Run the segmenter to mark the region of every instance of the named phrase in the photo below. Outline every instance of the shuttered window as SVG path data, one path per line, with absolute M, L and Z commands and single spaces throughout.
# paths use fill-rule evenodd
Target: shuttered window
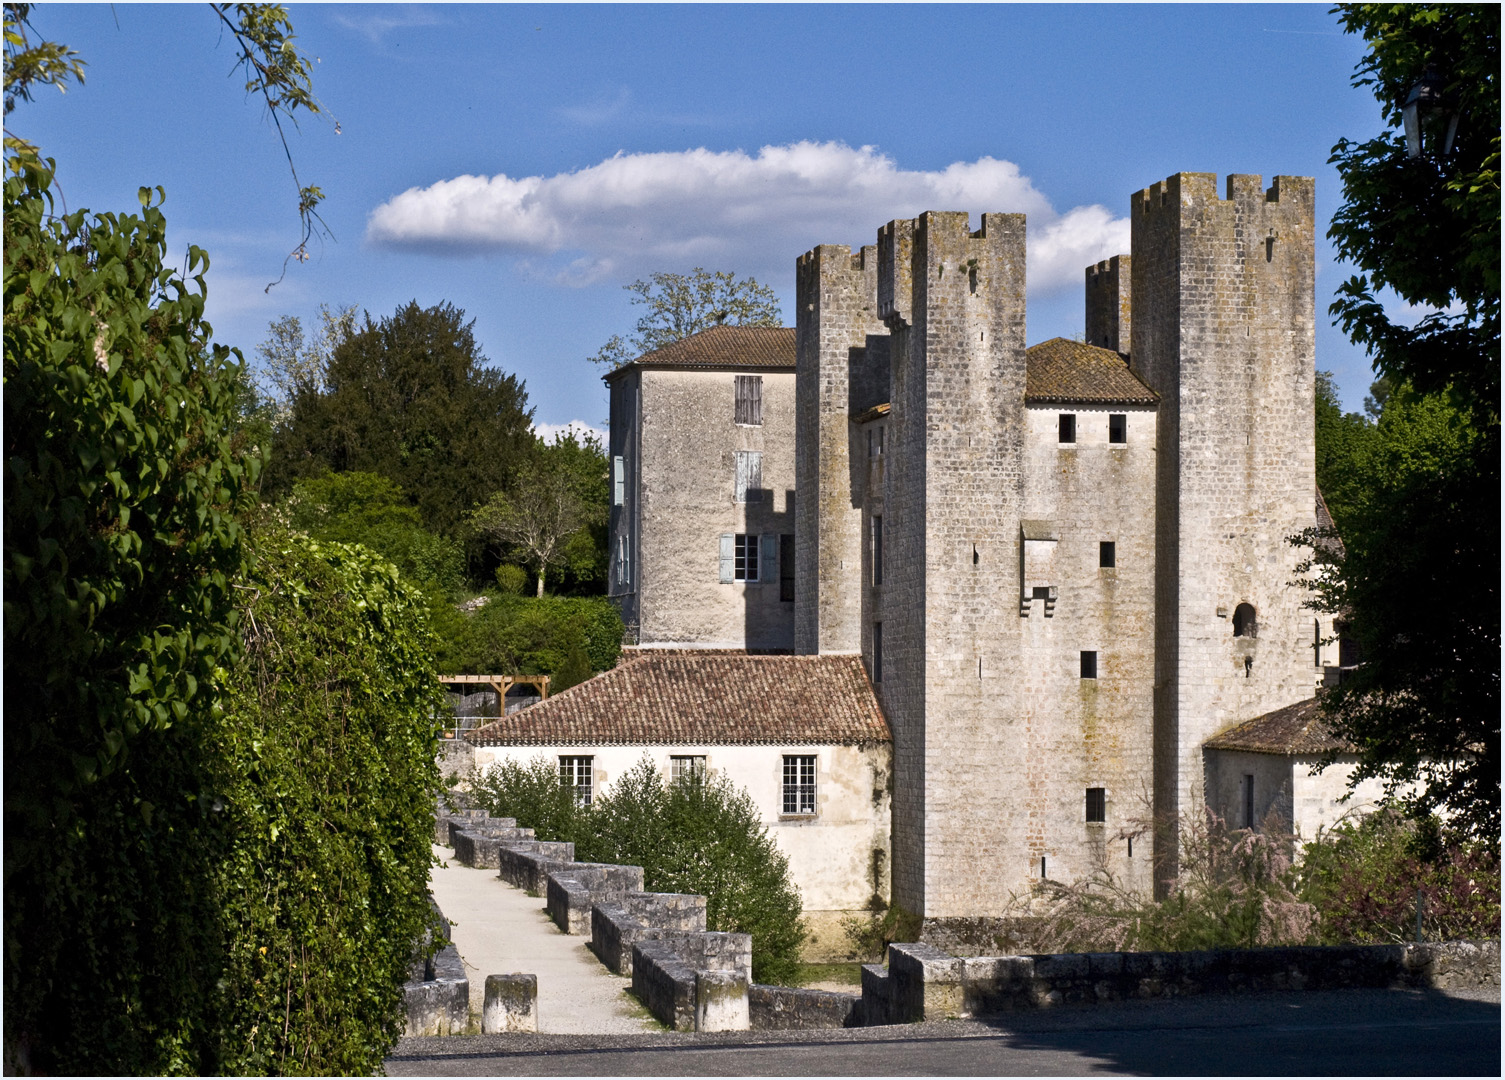
M 761 426 L 763 422 L 762 415 L 761 389 L 762 381 L 761 376 L 737 375 L 735 379 L 735 393 L 734 422 L 741 425 Z
M 625 505 L 625 467 L 624 458 L 619 455 L 613 457 L 613 505 L 620 506 Z
M 721 583 L 744 582 L 758 582 L 762 580 L 776 580 L 777 548 L 773 534 L 763 536 L 761 545 L 758 534 L 722 534 L 720 538 L 720 579 Z M 767 576 L 760 577 L 760 563 L 771 564 L 765 572 Z M 769 553 L 766 560 L 760 558 L 764 547 Z
M 735 451 L 735 502 L 740 504 L 760 500 L 762 495 L 762 482 L 761 467 L 762 451 Z

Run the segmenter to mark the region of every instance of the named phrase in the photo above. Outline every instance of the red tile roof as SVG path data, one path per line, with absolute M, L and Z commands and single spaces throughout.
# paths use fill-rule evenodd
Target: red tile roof
M 1332 731 L 1320 709 L 1320 699 L 1314 697 L 1268 713 L 1239 725 L 1204 742 L 1204 748 L 1274 754 L 1306 756 L 1329 752 L 1356 753 L 1355 747 Z
M 861 745 L 891 741 L 891 736 L 861 661 L 857 656 L 811 656 L 666 653 L 662 655 L 646 650 L 612 670 L 467 734 L 474 745 L 664 745 L 791 744 Z
M 769 368 L 794 370 L 796 363 L 796 330 L 791 327 L 766 327 L 719 325 L 700 332 L 641 356 L 616 371 L 632 367 L 697 368 Z
M 1156 404 L 1159 396 L 1138 378 L 1120 353 L 1079 342 L 1057 337 L 1026 349 L 1026 401 L 1043 403 Z

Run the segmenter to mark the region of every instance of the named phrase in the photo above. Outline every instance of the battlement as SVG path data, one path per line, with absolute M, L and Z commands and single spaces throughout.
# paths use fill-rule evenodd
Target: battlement
M 878 278 L 877 283 L 878 315 L 891 330 L 912 322 L 913 304 L 912 259 L 915 221 L 907 219 L 895 219 L 880 228 L 877 235 Z
M 1085 338 L 1089 344 L 1123 353 L 1129 352 L 1131 334 L 1131 256 L 1118 255 L 1085 268 Z
M 1266 190 L 1261 174 L 1228 174 L 1225 178 L 1225 194 L 1219 198 L 1215 173 L 1177 173 L 1131 196 L 1131 216 L 1154 216 L 1159 210 L 1219 203 L 1238 203 L 1250 208 L 1275 204 L 1301 214 L 1311 212 L 1314 201 L 1314 178 L 1277 175 Z

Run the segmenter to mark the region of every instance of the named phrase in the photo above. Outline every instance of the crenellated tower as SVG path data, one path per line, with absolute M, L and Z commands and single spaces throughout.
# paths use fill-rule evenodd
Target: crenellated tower
M 1312 618 L 1293 582 L 1297 555 L 1286 539 L 1312 524 L 1314 516 L 1314 198 L 1311 178 L 1277 176 L 1267 191 L 1258 175 L 1230 175 L 1220 199 L 1213 174 L 1179 173 L 1132 196 L 1132 365 L 1161 397 L 1157 467 L 1154 750 L 1156 818 L 1166 824 L 1157 837 L 1157 855 L 1166 871 L 1175 870 L 1177 853 L 1176 815 L 1202 812 L 1202 742 L 1223 729 L 1310 696 L 1313 682 Z

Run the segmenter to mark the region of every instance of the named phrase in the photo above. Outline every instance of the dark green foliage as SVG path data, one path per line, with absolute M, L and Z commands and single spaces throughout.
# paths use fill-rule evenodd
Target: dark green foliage
M 1498 848 L 1453 837 L 1433 818 L 1419 822 L 1388 806 L 1354 821 L 1345 821 L 1307 846 L 1299 871 L 1300 894 L 1321 912 L 1320 933 L 1324 943 L 1389 943 L 1416 939 L 1417 893 L 1421 892 L 1422 936 L 1423 940 L 1496 939 L 1500 936 L 1500 866 Z
M 307 388 L 295 396 L 290 417 L 280 431 L 268 477 L 267 494 L 285 494 L 298 479 L 332 472 L 370 471 L 394 481 L 414 503 L 424 527 L 445 536 L 456 536 L 466 510 L 492 492 L 507 489 L 534 440 L 523 383 L 491 366 L 479 349 L 463 312 L 448 303 L 425 309 L 412 302 L 377 323 L 367 314 L 364 325 L 334 350 L 327 372 L 327 391 Z
M 451 607 L 436 614 L 437 652 L 439 666 L 445 673 L 498 674 L 553 674 L 561 670 L 572 650 L 580 649 L 593 672 L 614 667 L 620 652 L 623 629 L 617 609 L 607 598 L 546 596 L 542 598 L 490 594 L 488 603 L 471 613 L 463 613 Z
M 246 659 L 236 672 L 224 736 L 235 779 L 225 798 L 235 839 L 223 873 L 228 964 L 221 1069 L 233 1073 L 372 1073 L 402 1032 L 401 984 L 408 976 L 413 946 L 429 923 L 427 888 L 434 797 L 440 785 L 434 754 L 440 693 L 434 678 L 422 599 L 385 562 L 362 548 L 275 534 L 260 537 L 246 610 Z
M 590 663 L 582 647 L 577 643 L 569 649 L 561 666 L 553 672 L 550 686 L 551 692 L 558 692 L 579 684 L 592 676 Z
M 1336 9 L 1346 31 L 1363 35 L 1370 49 L 1354 75 L 1354 85 L 1371 88 L 1382 108 L 1388 130 L 1368 142 L 1339 141 L 1331 158 L 1343 180 L 1344 202 L 1327 232 L 1342 258 L 1362 271 L 1344 284 L 1332 309 L 1351 338 L 1369 348 L 1378 372 L 1430 394 L 1453 388 L 1499 420 L 1500 188 L 1499 11 L 1486 5 L 1346 4 Z M 1424 133 L 1422 157 L 1408 158 L 1401 123 L 1401 105 L 1431 65 L 1460 119 L 1452 154 L 1443 155 L 1445 127 L 1431 127 Z M 1390 322 L 1375 293 L 1387 287 L 1411 304 L 1437 309 L 1412 326 Z
M 1479 840 L 1499 836 L 1499 492 L 1491 457 L 1494 441 L 1443 395 L 1419 397 L 1403 386 L 1390 394 L 1368 450 L 1353 461 L 1355 497 L 1342 522 L 1343 551 L 1325 544 L 1311 531 L 1297 541 L 1311 551 L 1302 568 L 1321 608 L 1345 619 L 1345 638 L 1357 642 L 1363 662 L 1342 685 L 1326 692 L 1325 709 L 1336 728 L 1362 750 L 1354 781 L 1382 775 L 1396 795 L 1415 782 L 1421 789 L 1407 799 L 1420 814 L 1444 807 Z
M 1315 416 L 1316 477 L 1318 486 L 1337 526 L 1339 534 L 1343 534 L 1354 509 L 1366 500 L 1366 485 L 1370 469 L 1368 459 L 1375 441 L 1375 426 L 1359 414 L 1342 412 L 1330 372 L 1318 372 L 1316 377 Z
M 207 256 L 191 246 L 187 282 L 165 267 L 165 218 L 145 188 L 140 215 L 53 215 L 52 165 L 23 154 L 7 159 L 4 201 L 5 617 L 5 1038 L 8 1058 L 28 1055 L 33 1069 L 69 1073 L 152 1073 L 205 1068 L 205 1033 L 221 956 L 213 876 L 221 833 L 213 799 L 224 766 L 213 744 L 220 682 L 238 650 L 231 580 L 242 564 L 242 535 L 233 515 L 250 497 L 258 462 L 233 440 L 237 362 L 202 322 Z
M 408 503 L 400 487 L 387 478 L 370 472 L 334 473 L 297 482 L 290 503 L 291 525 L 317 539 L 362 545 L 391 561 L 406 579 L 436 594 L 440 601 L 448 600 L 464 585 L 464 551 L 458 543 L 421 527 L 418 512 Z
M 473 797 L 494 815 L 515 817 L 521 825 L 532 827 L 540 838 L 574 841 L 577 860 L 643 866 L 647 890 L 706 895 L 708 930 L 751 933 L 753 941 L 753 978 L 762 983 L 790 983 L 797 978 L 799 949 L 805 938 L 798 891 L 789 879 L 788 861 L 762 825 L 755 805 L 744 791 L 734 788 L 725 777 L 689 773 L 667 784 L 647 757 L 618 779 L 587 808 L 576 805 L 572 790 L 561 786 L 556 763 L 542 756 L 527 765 L 510 762 L 471 777 Z

